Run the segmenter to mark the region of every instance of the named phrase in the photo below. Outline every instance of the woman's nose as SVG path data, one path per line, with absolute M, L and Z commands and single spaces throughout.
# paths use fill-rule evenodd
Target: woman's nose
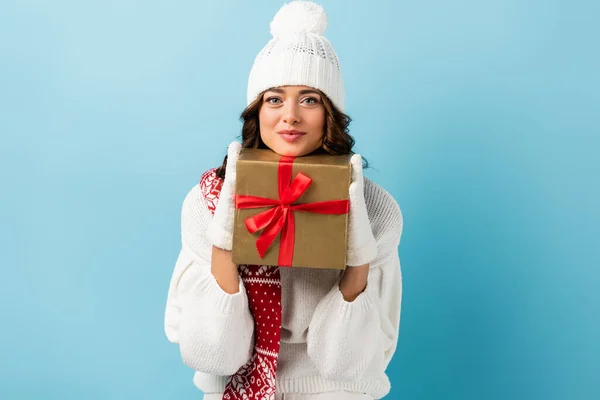
M 298 112 L 297 105 L 292 102 L 291 102 L 287 104 L 284 110 L 283 119 L 284 122 L 288 124 L 294 124 L 300 122 L 300 117 Z

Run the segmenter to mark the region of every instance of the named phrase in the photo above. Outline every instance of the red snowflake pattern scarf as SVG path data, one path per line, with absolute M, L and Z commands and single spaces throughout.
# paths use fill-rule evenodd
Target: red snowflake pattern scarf
M 281 285 L 279 268 L 275 266 L 240 265 L 239 270 L 249 301 L 249 306 L 254 318 L 255 330 L 255 340 L 253 353 L 249 361 L 228 379 L 223 396 L 224 400 L 275 400 L 277 362 L 280 345 L 280 337 L 282 310 L 281 305 Z M 219 197 L 223 181 L 216 176 L 215 169 L 211 169 L 204 174 L 200 181 L 200 188 L 210 211 L 214 214 Z

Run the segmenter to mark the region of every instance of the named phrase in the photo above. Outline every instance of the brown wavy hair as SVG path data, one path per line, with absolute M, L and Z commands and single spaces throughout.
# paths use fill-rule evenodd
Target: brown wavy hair
M 325 132 L 323 138 L 322 146 L 311 154 L 328 153 L 326 154 L 337 155 L 354 154 L 353 149 L 355 142 L 354 138 L 349 134 L 349 125 L 352 120 L 349 116 L 340 111 L 325 94 L 319 91 L 322 99 L 325 110 Z M 242 148 L 253 148 L 266 149 L 268 148 L 261 138 L 259 127 L 259 112 L 263 103 L 264 90 L 241 114 L 240 119 L 243 123 L 241 136 L 242 142 Z M 225 174 L 227 162 L 227 154 L 222 164 L 216 171 L 216 175 L 221 179 L 225 179 Z M 363 158 L 363 168 L 368 168 L 368 164 L 367 160 Z

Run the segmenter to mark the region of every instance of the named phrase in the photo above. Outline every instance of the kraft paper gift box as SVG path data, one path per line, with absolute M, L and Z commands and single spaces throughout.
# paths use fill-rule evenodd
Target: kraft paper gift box
M 300 267 L 344 270 L 346 266 L 347 230 L 349 203 L 349 187 L 351 179 L 350 155 L 337 156 L 324 154 L 295 157 L 283 157 L 267 149 L 243 149 L 238 160 L 236 172 L 236 205 L 233 236 L 232 259 L 235 264 L 256 265 L 277 265 L 283 267 Z

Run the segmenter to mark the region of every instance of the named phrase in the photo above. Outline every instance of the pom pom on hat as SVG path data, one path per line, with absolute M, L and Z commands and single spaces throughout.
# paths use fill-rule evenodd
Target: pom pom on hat
M 270 24 L 270 33 L 275 37 L 279 37 L 287 34 L 302 33 L 310 33 L 321 36 L 323 35 L 327 27 L 327 16 L 322 6 L 310 1 L 302 1 L 296 0 L 282 6 L 275 16 Z

